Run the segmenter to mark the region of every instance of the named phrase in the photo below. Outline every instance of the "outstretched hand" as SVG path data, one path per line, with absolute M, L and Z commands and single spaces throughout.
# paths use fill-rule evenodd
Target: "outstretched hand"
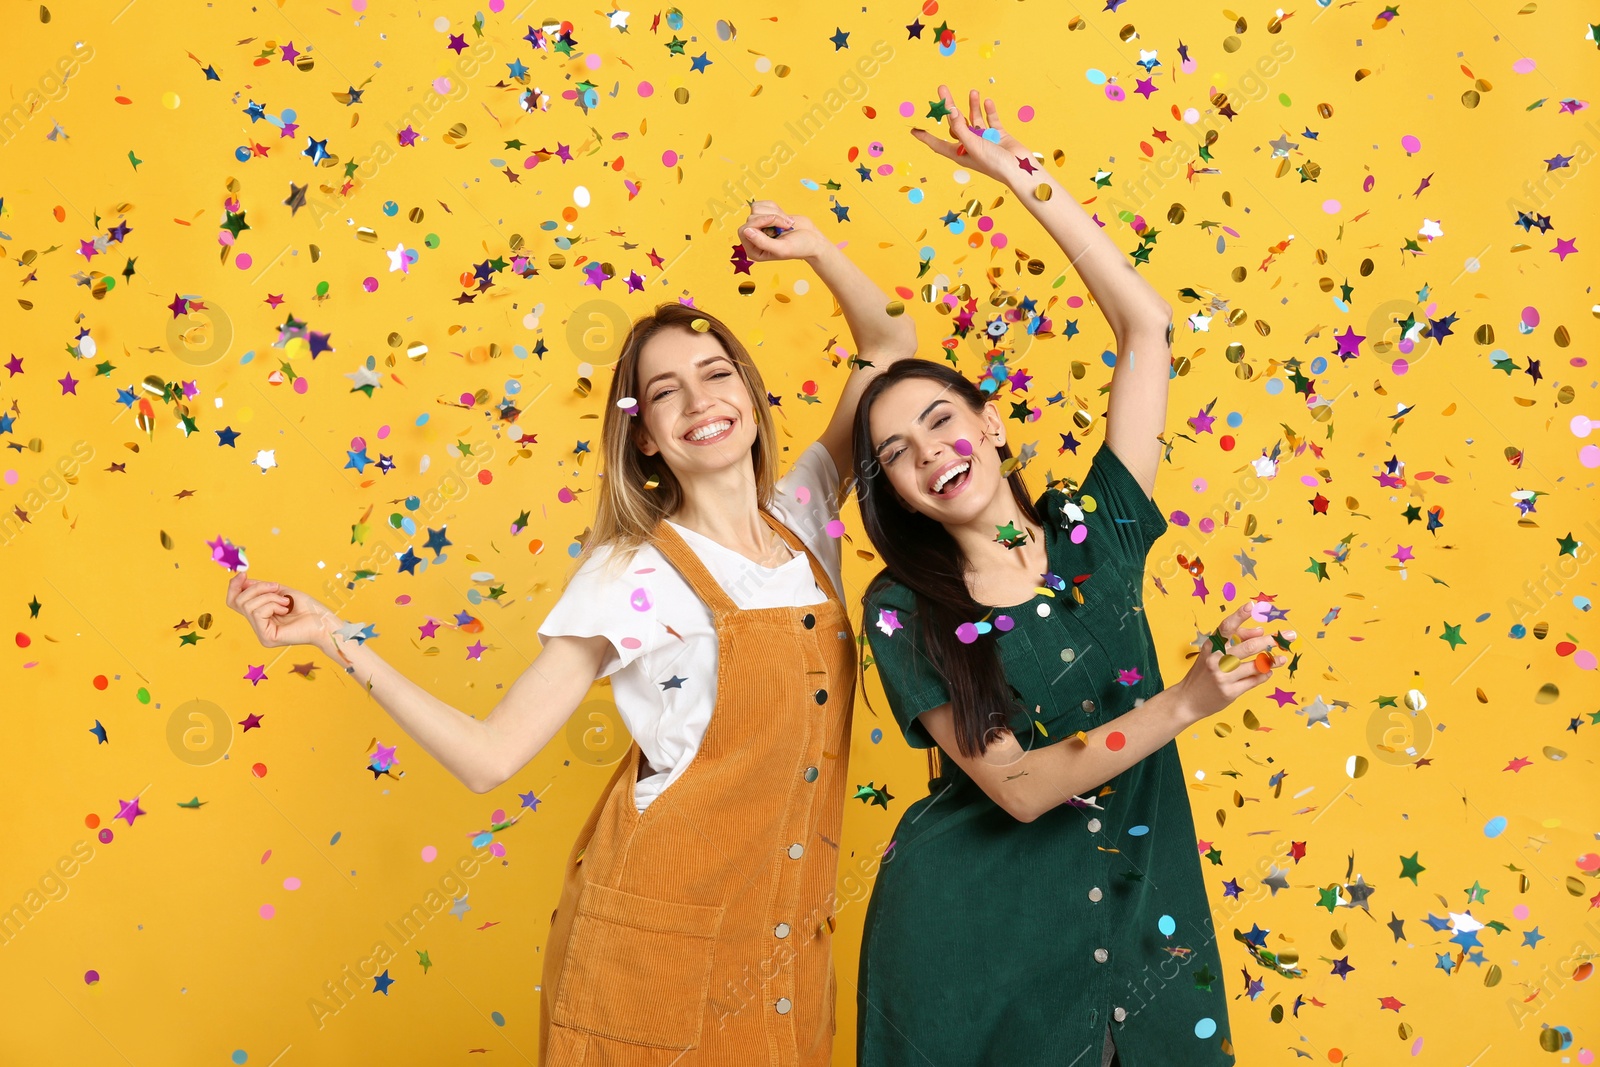
M 243 615 L 263 646 L 312 645 L 326 648 L 332 628 L 322 620 L 333 615 L 333 611 L 308 594 L 276 583 L 251 579 L 241 571 L 229 579 L 225 604 Z
M 967 114 L 963 114 L 947 86 L 939 85 L 939 96 L 946 110 L 947 130 L 956 141 L 947 141 L 926 130 L 913 128 L 912 135 L 936 153 L 997 180 L 1008 182 L 1036 168 L 1031 152 L 1014 136 L 1000 127 L 995 102 L 985 98 L 980 111 L 980 94 L 976 89 L 970 90 Z
M 1223 620 L 1218 629 L 1218 634 L 1226 640 L 1227 651 L 1208 649 L 1200 656 L 1177 685 L 1183 692 L 1185 706 L 1196 721 L 1222 710 L 1249 690 L 1266 682 L 1272 677 L 1274 668 L 1287 661 L 1276 649 L 1276 641 L 1259 626 L 1242 626 L 1250 617 L 1253 603 L 1246 603 Z
M 829 245 L 828 240 L 808 217 L 784 213 L 774 201 L 756 201 L 752 203 L 751 213 L 738 232 L 747 257 L 754 262 L 811 259 L 822 253 Z

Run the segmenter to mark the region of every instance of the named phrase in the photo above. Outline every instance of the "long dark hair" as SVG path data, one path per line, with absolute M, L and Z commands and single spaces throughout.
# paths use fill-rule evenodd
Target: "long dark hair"
M 987 610 L 973 599 L 964 580 L 969 566 L 958 544 L 941 523 L 903 504 L 874 453 L 870 422 L 873 405 L 886 390 L 907 379 L 933 380 L 972 411 L 980 413 L 988 399 L 979 388 L 952 368 L 919 358 L 894 362 L 870 382 L 858 403 L 853 442 L 860 510 L 867 534 L 886 565 L 869 586 L 867 596 L 893 580 L 915 593 L 923 653 L 940 673 L 950 694 L 958 747 L 963 755 L 983 754 L 991 730 L 1009 727 L 1014 702 L 992 636 L 983 636 L 971 645 L 961 643 L 956 632 L 959 625 L 984 619 Z M 1018 470 L 1006 476 L 1010 491 L 1021 513 L 1033 523 L 1042 525 Z M 1012 458 L 1008 445 L 996 448 L 1002 461 Z

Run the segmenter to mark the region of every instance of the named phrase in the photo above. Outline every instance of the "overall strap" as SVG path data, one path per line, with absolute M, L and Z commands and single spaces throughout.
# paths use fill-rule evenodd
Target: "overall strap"
M 707 569 L 699 557 L 668 522 L 664 519 L 659 521 L 651 540 L 674 568 L 678 570 L 699 598 L 716 614 L 727 614 L 740 610 Z M 797 553 L 803 553 L 809 562 L 814 579 L 824 594 L 842 603 L 827 571 L 797 535 L 769 512 L 764 510 L 760 513 L 770 527 Z
M 681 536 L 666 520 L 661 519 L 652 536 L 653 543 L 691 587 L 697 596 L 718 616 L 730 614 L 738 610 L 736 605 Z
M 833 589 L 833 582 L 831 577 L 818 559 L 795 533 L 769 512 L 763 511 L 762 516 L 796 553 L 804 553 L 809 561 L 815 581 L 825 595 L 838 600 L 843 607 L 842 593 Z

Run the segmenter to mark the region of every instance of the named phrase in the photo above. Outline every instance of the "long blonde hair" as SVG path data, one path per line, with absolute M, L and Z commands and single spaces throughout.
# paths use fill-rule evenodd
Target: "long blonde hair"
M 673 328 L 706 333 L 716 338 L 736 368 L 750 394 L 757 433 L 751 456 L 757 491 L 757 505 L 764 510 L 771 504 L 777 475 L 776 439 L 763 379 L 748 352 L 725 323 L 709 313 L 674 302 L 659 304 L 654 311 L 635 320 L 624 338 L 608 394 L 602 428 L 602 456 L 596 516 L 579 555 L 579 566 L 599 546 L 611 546 L 614 559 L 626 556 L 650 538 L 660 520 L 676 513 L 683 501 L 682 487 L 662 457 L 643 454 L 636 438 L 635 415 L 622 410 L 617 402 L 632 397 L 642 410 L 643 400 L 638 397 L 638 366 L 643 347 L 656 333 Z M 654 479 L 654 488 L 645 487 Z

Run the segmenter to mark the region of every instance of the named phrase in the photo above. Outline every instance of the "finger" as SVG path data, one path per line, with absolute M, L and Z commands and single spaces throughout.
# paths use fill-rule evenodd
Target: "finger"
M 952 93 L 947 86 L 941 85 L 939 89 L 940 95 L 946 109 L 946 118 L 951 134 L 955 135 L 959 127 L 966 125 L 966 120 L 956 103 Z
M 985 125 L 992 127 L 999 127 L 999 120 L 994 101 L 991 99 L 985 99 Z
M 757 200 L 752 203 L 752 211 L 757 212 L 776 213 L 781 214 L 781 210 L 776 202 L 769 200 Z
M 779 255 L 782 247 L 778 240 L 769 237 L 759 230 L 747 227 L 740 232 L 741 239 L 748 252 L 764 255 Z
M 968 109 L 969 113 L 968 121 L 970 126 L 978 127 L 984 125 L 980 118 L 980 95 L 978 90 L 972 89 L 969 93 Z
M 941 139 L 926 131 L 915 127 L 911 133 L 919 141 L 938 154 L 948 159 L 954 160 L 958 158 L 957 145 Z
M 1219 633 L 1225 637 L 1230 637 L 1235 633 L 1250 610 L 1250 604 L 1242 606 L 1223 620 L 1219 626 Z
M 745 222 L 745 226 L 759 229 L 766 226 L 777 225 L 787 229 L 793 226 L 793 218 L 781 213 L 753 213 Z
M 246 594 L 240 601 L 237 610 L 247 615 L 255 611 L 263 600 L 274 595 L 270 590 L 262 590 L 258 589 Z

